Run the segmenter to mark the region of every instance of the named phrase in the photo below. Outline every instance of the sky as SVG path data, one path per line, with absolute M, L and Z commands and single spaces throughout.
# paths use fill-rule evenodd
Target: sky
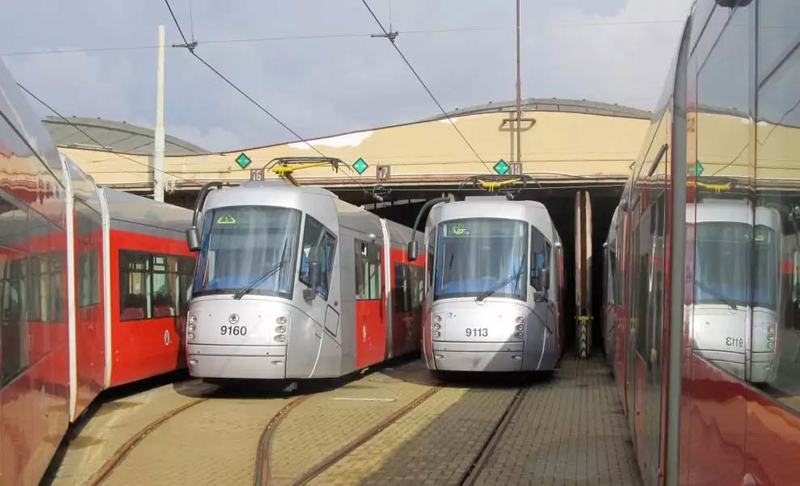
M 199 43 L 196 52 L 300 135 L 311 138 L 417 120 L 441 113 L 386 39 L 369 37 L 380 30 L 361 0 L 226 1 L 212 0 L 169 0 L 186 35 Z M 155 115 L 157 25 L 166 25 L 167 46 L 182 42 L 163 0 L 128 2 L 93 0 L 29 0 L 6 5 L 0 24 L 0 55 L 16 79 L 64 115 L 102 118 L 153 127 Z M 522 97 L 575 98 L 652 109 L 659 98 L 691 0 L 522 0 Z M 515 93 L 514 0 L 367 0 L 382 23 L 399 32 L 397 44 L 446 110 L 514 99 Z M 166 48 L 165 131 L 215 152 L 293 141 L 295 137 L 224 83 L 183 48 Z M 51 114 L 42 107 L 34 106 L 42 116 Z

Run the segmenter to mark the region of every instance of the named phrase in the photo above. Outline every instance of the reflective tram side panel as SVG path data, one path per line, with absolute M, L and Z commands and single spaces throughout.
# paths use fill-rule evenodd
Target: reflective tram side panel
M 70 310 L 73 314 L 70 325 L 74 327 L 74 345 L 71 351 L 70 364 L 74 389 L 71 399 L 76 402 L 71 406 L 71 421 L 76 419 L 105 386 L 105 318 L 103 310 L 104 298 L 102 275 L 103 269 L 103 245 L 102 212 L 99 193 L 92 179 L 80 170 L 73 161 L 63 156 L 64 163 L 69 179 L 69 194 L 72 220 L 69 225 L 71 243 L 68 248 L 72 270 L 67 276 L 73 279 L 73 298 Z
M 55 146 L 23 99 L 22 95 L 4 66 L 0 64 L 0 163 L 3 169 L 0 179 L 0 321 L 0 482 L 10 484 L 34 484 L 39 481 L 66 429 L 68 421 L 68 332 L 66 320 L 66 249 L 64 176 Z
M 752 312 L 750 334 L 752 357 L 749 368 L 751 386 L 747 386 L 746 478 L 760 484 L 789 484 L 798 480 L 797 458 L 800 454 L 800 88 L 800 3 L 789 0 L 757 1 L 757 15 L 750 15 L 750 30 L 756 32 L 758 43 L 756 49 L 757 57 L 752 66 L 756 108 L 754 172 L 755 176 L 755 222 L 750 243 Z

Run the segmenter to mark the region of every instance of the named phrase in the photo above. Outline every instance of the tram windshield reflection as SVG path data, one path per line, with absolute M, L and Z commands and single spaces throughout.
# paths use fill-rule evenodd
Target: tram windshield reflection
M 526 274 L 528 238 L 527 226 L 523 221 L 489 218 L 469 218 L 443 222 L 439 225 L 435 258 L 436 264 L 434 279 L 434 299 L 462 297 L 479 297 L 491 292 L 493 297 L 504 297 L 525 300 L 527 296 Z
M 298 245 L 300 212 L 292 209 L 262 206 L 239 206 L 214 209 L 207 212 L 204 221 L 201 248 L 193 290 L 193 296 L 226 293 L 233 293 L 238 290 L 253 285 L 249 293 L 290 297 L 293 289 L 295 263 Z M 279 266 L 279 270 L 263 279 L 264 271 Z

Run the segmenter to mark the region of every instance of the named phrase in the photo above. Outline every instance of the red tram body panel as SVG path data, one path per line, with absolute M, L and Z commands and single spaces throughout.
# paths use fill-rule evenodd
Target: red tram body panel
M 605 320 L 606 350 L 633 438 L 637 461 L 645 484 L 704 484 L 780 485 L 797 483 L 800 476 L 800 260 L 800 112 L 796 107 L 800 84 L 800 3 L 786 0 L 697 0 L 684 30 L 676 60 L 646 138 L 612 222 L 605 248 Z
M 40 122 L 29 109 L 4 66 L 0 65 L 0 165 L 3 169 L 0 179 L 0 484 L 38 484 L 69 425 L 107 387 L 172 371 L 182 366 L 181 339 L 185 303 L 195 259 L 187 253 L 179 230 L 190 223 L 189 211 L 109 189 L 101 189 L 73 163 L 60 155 Z M 140 320 L 123 321 L 120 298 L 144 298 L 147 314 Z M 130 257 L 134 251 L 144 268 L 121 268 L 122 259 Z M 120 297 L 121 287 L 132 291 Z

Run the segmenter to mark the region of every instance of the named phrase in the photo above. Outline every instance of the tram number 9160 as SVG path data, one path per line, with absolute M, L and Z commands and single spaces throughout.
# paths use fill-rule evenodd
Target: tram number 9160
M 489 333 L 488 332 L 488 328 L 466 328 L 465 333 L 466 331 L 466 337 L 488 337 Z
M 224 325 L 220 327 L 220 335 L 226 335 L 243 336 L 247 334 L 247 327 L 245 326 Z

